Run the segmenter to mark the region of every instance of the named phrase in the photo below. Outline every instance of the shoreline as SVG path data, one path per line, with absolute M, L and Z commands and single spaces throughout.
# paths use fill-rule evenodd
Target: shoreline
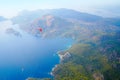
M 58 51 L 57 54 L 57 55 L 59 58 L 59 63 L 55 65 L 52 69 L 50 73 L 50 75 L 54 77 L 55 76 L 53 72 L 54 72 L 54 70 L 59 66 L 57 65 L 61 64 L 61 62 L 67 57 L 65 56 L 70 57 L 71 56 L 69 52 L 64 52 L 68 49 L 72 47 L 72 45 L 69 45 L 71 46 L 67 48 L 67 49 Z
M 50 75 L 54 77 L 54 74 L 53 73 L 56 68 L 57 68 L 60 63 L 61 59 L 61 55 L 59 53 L 61 52 L 59 51 L 56 53 L 59 59 L 59 63 L 55 65 L 52 69 L 50 73 Z M 62 50 L 61 49 L 61 51 L 62 51 Z
M 52 72 L 51 70 L 50 75 L 54 77 L 53 71 L 57 68 L 59 64 L 57 64 L 52 68 Z

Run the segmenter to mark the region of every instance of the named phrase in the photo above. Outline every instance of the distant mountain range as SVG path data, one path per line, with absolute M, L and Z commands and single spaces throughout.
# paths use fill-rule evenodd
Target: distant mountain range
M 85 21 L 93 21 L 101 19 L 102 17 L 94 15 L 89 14 L 87 13 L 83 13 L 69 9 L 48 9 L 46 10 L 29 11 L 24 11 L 22 12 L 15 18 L 13 19 L 17 19 L 19 17 L 21 17 L 22 20 L 23 16 L 25 19 L 27 16 L 27 19 L 29 15 L 29 20 L 31 18 L 32 19 L 40 17 L 47 14 L 47 15 L 50 14 L 58 17 L 67 18 L 75 19 Z M 91 18 L 93 19 L 90 19 Z
M 17 20 L 18 23 L 19 21 L 22 22 L 19 20 L 24 20 L 22 19 L 27 20 L 29 20 L 27 19 L 32 20 L 39 17 L 50 14 L 51 15 L 58 17 L 69 19 L 73 19 L 87 22 L 91 22 L 103 20 L 108 21 L 109 19 L 109 21 L 113 20 L 117 21 L 115 20 L 120 20 L 120 18 L 103 18 L 103 17 L 90 14 L 76 11 L 75 10 L 67 9 L 61 8 L 63 9 L 47 9 L 43 10 L 29 11 L 22 11 L 21 14 L 20 12 L 18 16 L 13 18 L 13 20 Z
M 86 35 L 91 35 L 89 34 L 90 30 L 92 32 L 96 30 L 100 31 L 102 33 L 101 31 L 111 31 L 118 30 L 119 27 L 117 26 L 120 26 L 120 22 L 119 24 L 120 19 L 114 18 L 104 18 L 99 16 L 93 15 L 87 13 L 83 13 L 76 11 L 68 9 L 49 9 L 45 10 L 29 11 L 24 11 L 22 12 L 17 16 L 12 19 L 13 22 L 20 25 L 20 28 L 26 31 L 31 34 L 36 35 L 45 36 L 43 37 L 51 35 L 56 36 L 68 36 L 68 34 L 72 33 L 76 30 L 80 31 L 75 33 L 77 35 L 79 35 L 79 32 L 84 33 L 84 31 L 85 30 L 87 30 L 86 33 Z M 40 34 L 38 30 L 38 28 L 43 28 L 43 33 Z M 85 29 L 83 30 L 80 28 L 84 28 Z M 76 37 L 74 36 L 73 36 L 74 38 Z

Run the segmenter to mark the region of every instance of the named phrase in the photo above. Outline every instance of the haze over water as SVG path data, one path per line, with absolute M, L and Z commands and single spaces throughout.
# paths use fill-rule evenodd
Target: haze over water
M 55 65 L 59 63 L 59 58 L 57 54 L 56 55 L 57 51 L 66 49 L 67 48 L 71 45 L 72 41 L 71 39 L 59 38 L 44 39 L 39 37 L 35 37 L 26 33 L 26 32 L 20 30 L 18 26 L 19 25 L 13 25 L 11 21 L 6 21 L 4 22 L 0 22 L 0 31 L 1 29 L 0 38 L 0 80 L 24 80 L 29 77 L 35 77 L 40 78 L 47 77 L 51 77 L 50 73 L 52 69 Z M 8 34 L 4 31 L 9 27 L 15 29 L 15 30 L 20 32 L 22 36 L 23 37 L 16 36 L 12 34 Z

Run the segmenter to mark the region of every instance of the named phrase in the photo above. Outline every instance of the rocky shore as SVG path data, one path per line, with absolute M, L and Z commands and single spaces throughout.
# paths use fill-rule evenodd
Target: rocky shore
M 68 52 L 62 51 L 58 51 L 57 53 L 60 59 L 60 63 L 58 64 L 55 65 L 52 69 L 51 73 L 49 73 L 53 76 L 54 76 L 54 72 L 57 67 L 58 69 L 58 65 L 60 64 L 66 59 L 71 57 L 71 54 Z

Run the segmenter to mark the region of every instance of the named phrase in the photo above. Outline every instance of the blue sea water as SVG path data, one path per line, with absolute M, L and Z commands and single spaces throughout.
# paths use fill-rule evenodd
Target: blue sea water
M 59 58 L 57 54 L 57 51 L 62 50 L 67 48 L 71 45 L 72 41 L 71 39 L 61 38 L 50 38 L 52 39 L 44 38 L 44 39 L 39 37 L 35 37 L 24 32 L 20 31 L 22 35 L 22 37 L 18 37 L 14 35 L 10 34 L 2 33 L 0 35 L 0 80 L 24 80 L 28 78 L 29 77 L 34 77 L 38 78 L 51 77 L 50 73 L 52 69 L 55 65 L 59 63 Z

